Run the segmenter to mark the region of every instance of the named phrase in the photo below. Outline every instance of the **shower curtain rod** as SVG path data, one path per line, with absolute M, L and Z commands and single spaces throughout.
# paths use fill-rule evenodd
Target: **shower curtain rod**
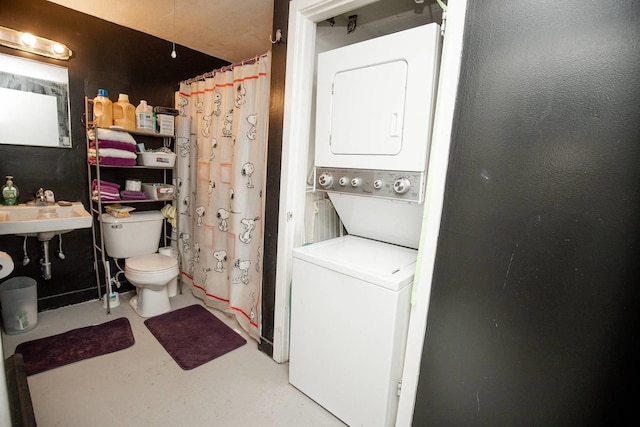
M 262 58 L 268 56 L 268 52 L 263 54 L 257 55 L 255 57 L 227 65 L 220 68 L 194 77 L 180 82 L 180 84 L 190 84 L 199 81 L 204 80 L 207 78 L 213 77 L 216 73 L 228 71 L 232 69 L 237 66 L 244 65 L 248 65 L 252 64 L 256 62 Z

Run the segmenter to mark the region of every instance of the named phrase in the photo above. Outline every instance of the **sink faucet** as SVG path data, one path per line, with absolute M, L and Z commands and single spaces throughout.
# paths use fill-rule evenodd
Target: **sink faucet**
M 36 204 L 39 206 L 44 206 L 46 205 L 46 201 L 44 189 L 40 187 L 36 194 Z

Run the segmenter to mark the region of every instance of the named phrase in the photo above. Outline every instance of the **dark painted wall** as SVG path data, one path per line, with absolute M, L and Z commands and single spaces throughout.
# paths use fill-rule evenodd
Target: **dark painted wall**
M 637 418 L 637 402 L 630 402 L 639 381 L 638 368 L 640 201 L 638 186 L 640 182 L 640 3 L 633 0 L 497 1 L 470 1 L 465 32 L 463 59 L 439 244 L 414 419 L 415 426 L 524 426 L 613 425 L 625 414 Z
M 127 93 L 135 106 L 141 99 L 146 99 L 150 105 L 173 106 L 174 94 L 180 81 L 226 65 L 228 62 L 180 46 L 176 47 L 178 56 L 176 60 L 170 58 L 172 43 L 74 11 L 43 0 L 0 0 L 0 25 L 36 34 L 64 42 L 75 52 L 71 61 L 56 61 L 0 46 L 0 53 L 24 57 L 67 67 L 69 72 L 71 121 L 73 149 L 0 145 L 0 179 L 12 174 L 21 193 L 20 202 L 31 200 L 39 187 L 53 189 L 58 200 L 80 200 L 89 208 L 85 136 L 81 119 L 84 109 L 84 96 L 95 97 L 98 88 L 108 88 L 111 100 L 116 101 L 119 93 Z M 83 229 L 63 235 L 63 248 L 67 259 L 61 260 L 56 256 L 57 238 L 52 239 L 52 280 L 42 280 L 38 260 L 42 254 L 36 238 L 29 239 L 28 250 L 32 261 L 27 267 L 22 266 L 22 238 L 14 236 L 0 236 L 0 250 L 9 252 L 17 266 L 12 276 L 30 276 L 38 281 L 39 311 L 98 298 L 93 262 L 91 229 Z
M 282 150 L 285 80 L 286 62 L 286 39 L 272 46 L 272 53 L 270 96 L 269 129 L 265 213 L 265 232 L 262 295 L 262 327 L 261 334 L 262 340 L 258 348 L 269 356 L 273 356 L 274 320 L 276 280 L 276 266 L 280 185 L 280 177 Z M 273 35 L 279 28 L 285 36 L 288 28 L 288 18 L 289 0 L 274 0 Z

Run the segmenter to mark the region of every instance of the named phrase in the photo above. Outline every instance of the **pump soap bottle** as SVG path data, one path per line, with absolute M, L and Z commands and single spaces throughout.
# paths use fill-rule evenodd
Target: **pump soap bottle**
M 2 196 L 2 204 L 10 206 L 13 205 L 17 205 L 18 203 L 19 190 L 14 184 L 12 180 L 13 176 L 6 175 L 7 180 L 6 183 L 2 188 L 1 192 Z

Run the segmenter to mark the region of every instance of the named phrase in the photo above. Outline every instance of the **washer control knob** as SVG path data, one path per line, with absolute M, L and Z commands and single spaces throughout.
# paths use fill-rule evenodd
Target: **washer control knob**
M 322 173 L 318 179 L 319 184 L 324 188 L 326 189 L 331 187 L 333 183 L 333 177 L 328 173 Z
M 373 182 L 373 185 L 374 189 L 378 190 L 382 188 L 383 186 L 383 181 L 379 179 Z
M 400 194 L 404 194 L 408 192 L 411 186 L 410 180 L 408 178 L 404 177 L 403 178 L 399 178 L 394 182 L 393 187 L 395 193 Z
M 361 182 L 361 178 L 355 177 L 351 179 L 351 186 L 355 188 L 359 186 L 360 186 Z
M 349 178 L 345 176 L 344 176 L 339 179 L 339 185 L 344 187 L 345 186 L 349 183 Z

